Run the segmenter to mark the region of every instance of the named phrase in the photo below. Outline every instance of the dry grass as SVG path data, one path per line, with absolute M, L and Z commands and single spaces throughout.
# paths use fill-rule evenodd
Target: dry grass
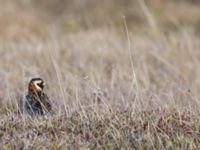
M 116 148 L 159 149 L 167 148 L 194 149 L 198 149 L 199 145 L 199 94 L 200 77 L 198 67 L 200 65 L 199 38 L 195 36 L 192 32 L 185 29 L 177 33 L 170 33 L 169 35 L 149 33 L 134 35 L 130 32 L 131 46 L 131 52 L 133 56 L 133 71 L 131 66 L 130 55 L 127 44 L 126 35 L 118 34 L 113 30 L 101 30 L 82 32 L 57 36 L 58 33 L 51 30 L 48 38 L 42 39 L 32 36 L 28 40 L 21 38 L 17 40 L 4 41 L 3 39 L 0 41 L 1 45 L 0 51 L 1 55 L 0 65 L 1 69 L 1 123 L 0 127 L 1 133 L 1 143 L 5 149 L 10 148 L 49 148 L 53 149 L 62 148 L 81 149 L 104 148 L 111 149 Z M 34 118 L 28 118 L 17 113 L 17 97 L 21 92 L 26 90 L 29 79 L 35 76 L 41 76 L 47 83 L 47 88 L 44 90 L 49 94 L 54 105 L 55 114 L 53 116 Z M 135 77 L 131 72 L 134 71 Z
M 157 23 L 154 31 L 143 30 L 136 32 L 132 30 L 128 31 L 128 39 L 125 27 L 104 26 L 98 29 L 78 30 L 72 32 L 64 30 L 60 25 L 59 19 L 52 23 L 46 23 L 37 18 L 37 12 L 15 6 L 13 2 L 7 3 L 2 3 L 6 9 L 0 10 L 5 14 L 0 16 L 0 20 L 6 21 L 0 23 L 0 84 L 0 113 L 0 141 L 1 149 L 200 149 L 200 121 L 199 117 L 200 104 L 199 100 L 200 92 L 200 72 L 198 68 L 200 64 L 200 39 L 194 27 L 183 28 L 177 27 L 177 31 L 163 32 L 154 15 L 145 7 L 147 20 L 152 15 L 151 19 Z M 27 91 L 27 85 L 30 79 L 37 76 L 43 77 L 47 85 L 45 89 L 52 101 L 54 108 L 54 115 L 42 116 L 33 118 L 20 114 L 18 110 L 18 101 L 21 94 Z M 75 24 L 67 21 L 67 28 L 74 29 Z M 32 5 L 24 2 L 27 8 Z M 120 22 L 123 26 L 123 18 Z M 158 0 L 153 2 L 163 2 Z M 127 18 L 128 27 L 130 25 Z

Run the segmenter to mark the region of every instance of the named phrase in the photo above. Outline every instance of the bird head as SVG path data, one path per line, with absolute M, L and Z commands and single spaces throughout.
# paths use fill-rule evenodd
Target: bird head
M 39 92 L 43 91 L 45 84 L 45 82 L 40 78 L 32 78 L 29 83 L 28 88 L 29 91 L 34 92 Z

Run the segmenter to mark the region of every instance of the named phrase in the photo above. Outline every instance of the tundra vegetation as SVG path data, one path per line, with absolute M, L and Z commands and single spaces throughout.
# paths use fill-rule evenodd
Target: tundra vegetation
M 18 0 L 14 1 L 8 0 L 0 0 L 0 105 L 0 141 L 1 149 L 135 149 L 200 149 L 200 50 L 200 0 L 155 0 L 149 1 L 145 0 L 103 0 L 99 1 L 87 0 L 65 0 L 61 2 L 53 0 Z M 26 91 L 30 78 L 40 76 L 46 81 L 45 91 L 49 96 L 53 105 L 54 113 L 46 116 L 31 117 L 21 114 L 18 103 L 19 97 Z

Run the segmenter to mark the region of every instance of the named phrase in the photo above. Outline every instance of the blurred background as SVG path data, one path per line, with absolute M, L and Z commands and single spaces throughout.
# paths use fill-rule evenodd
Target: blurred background
M 78 103 L 77 96 L 85 106 L 92 104 L 94 95 L 100 94 L 106 102 L 121 109 L 122 103 L 126 103 L 127 108 L 136 98 L 140 107 L 155 105 L 160 107 L 159 103 L 163 106 L 163 100 L 167 103 L 175 103 L 171 98 L 172 94 L 177 102 L 184 106 L 188 106 L 188 91 L 193 91 L 192 95 L 198 96 L 200 92 L 200 70 L 198 69 L 200 65 L 200 44 L 199 40 L 200 32 L 200 0 L 99 0 L 23 0 L 0 0 L 0 84 L 0 99 L 5 100 L 11 104 L 13 103 L 11 92 L 18 92 L 27 91 L 27 85 L 31 77 L 41 77 L 46 81 L 47 85 L 46 89 L 50 95 L 56 99 L 55 104 L 59 101 L 68 103 L 70 109 L 75 107 L 70 107 Z M 124 20 L 124 15 L 129 30 L 130 42 L 127 38 Z M 160 101 L 153 101 L 152 95 L 156 95 Z M 132 71 L 134 71 L 136 77 L 133 77 Z M 76 98 L 77 102 L 73 102 Z
M 114 27 L 119 28 L 123 27 L 123 16 L 126 16 L 126 20 L 130 30 L 135 32 L 139 32 L 147 30 L 151 30 L 151 28 L 155 28 L 165 32 L 179 29 L 184 27 L 188 28 L 189 27 L 193 29 L 195 33 L 200 34 L 200 0 L 127 0 L 103 0 L 99 1 L 89 0 L 47 0 L 0 0 L 0 37 L 18 37 L 20 32 L 20 36 L 26 36 L 31 33 L 41 36 L 44 36 L 49 28 L 55 28 L 63 33 L 72 32 L 77 32 L 83 30 L 87 30 L 103 28 L 112 28 Z

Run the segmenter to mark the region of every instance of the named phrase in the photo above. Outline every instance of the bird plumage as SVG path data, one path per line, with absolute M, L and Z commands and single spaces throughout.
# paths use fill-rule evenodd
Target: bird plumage
M 22 97 L 20 101 L 21 105 L 21 109 L 23 113 L 26 113 L 32 116 L 39 115 L 43 115 L 49 112 L 51 112 L 52 108 L 49 98 L 43 91 L 44 85 L 45 85 L 44 81 L 40 78 L 33 78 L 29 83 L 28 89 L 28 93 Z

